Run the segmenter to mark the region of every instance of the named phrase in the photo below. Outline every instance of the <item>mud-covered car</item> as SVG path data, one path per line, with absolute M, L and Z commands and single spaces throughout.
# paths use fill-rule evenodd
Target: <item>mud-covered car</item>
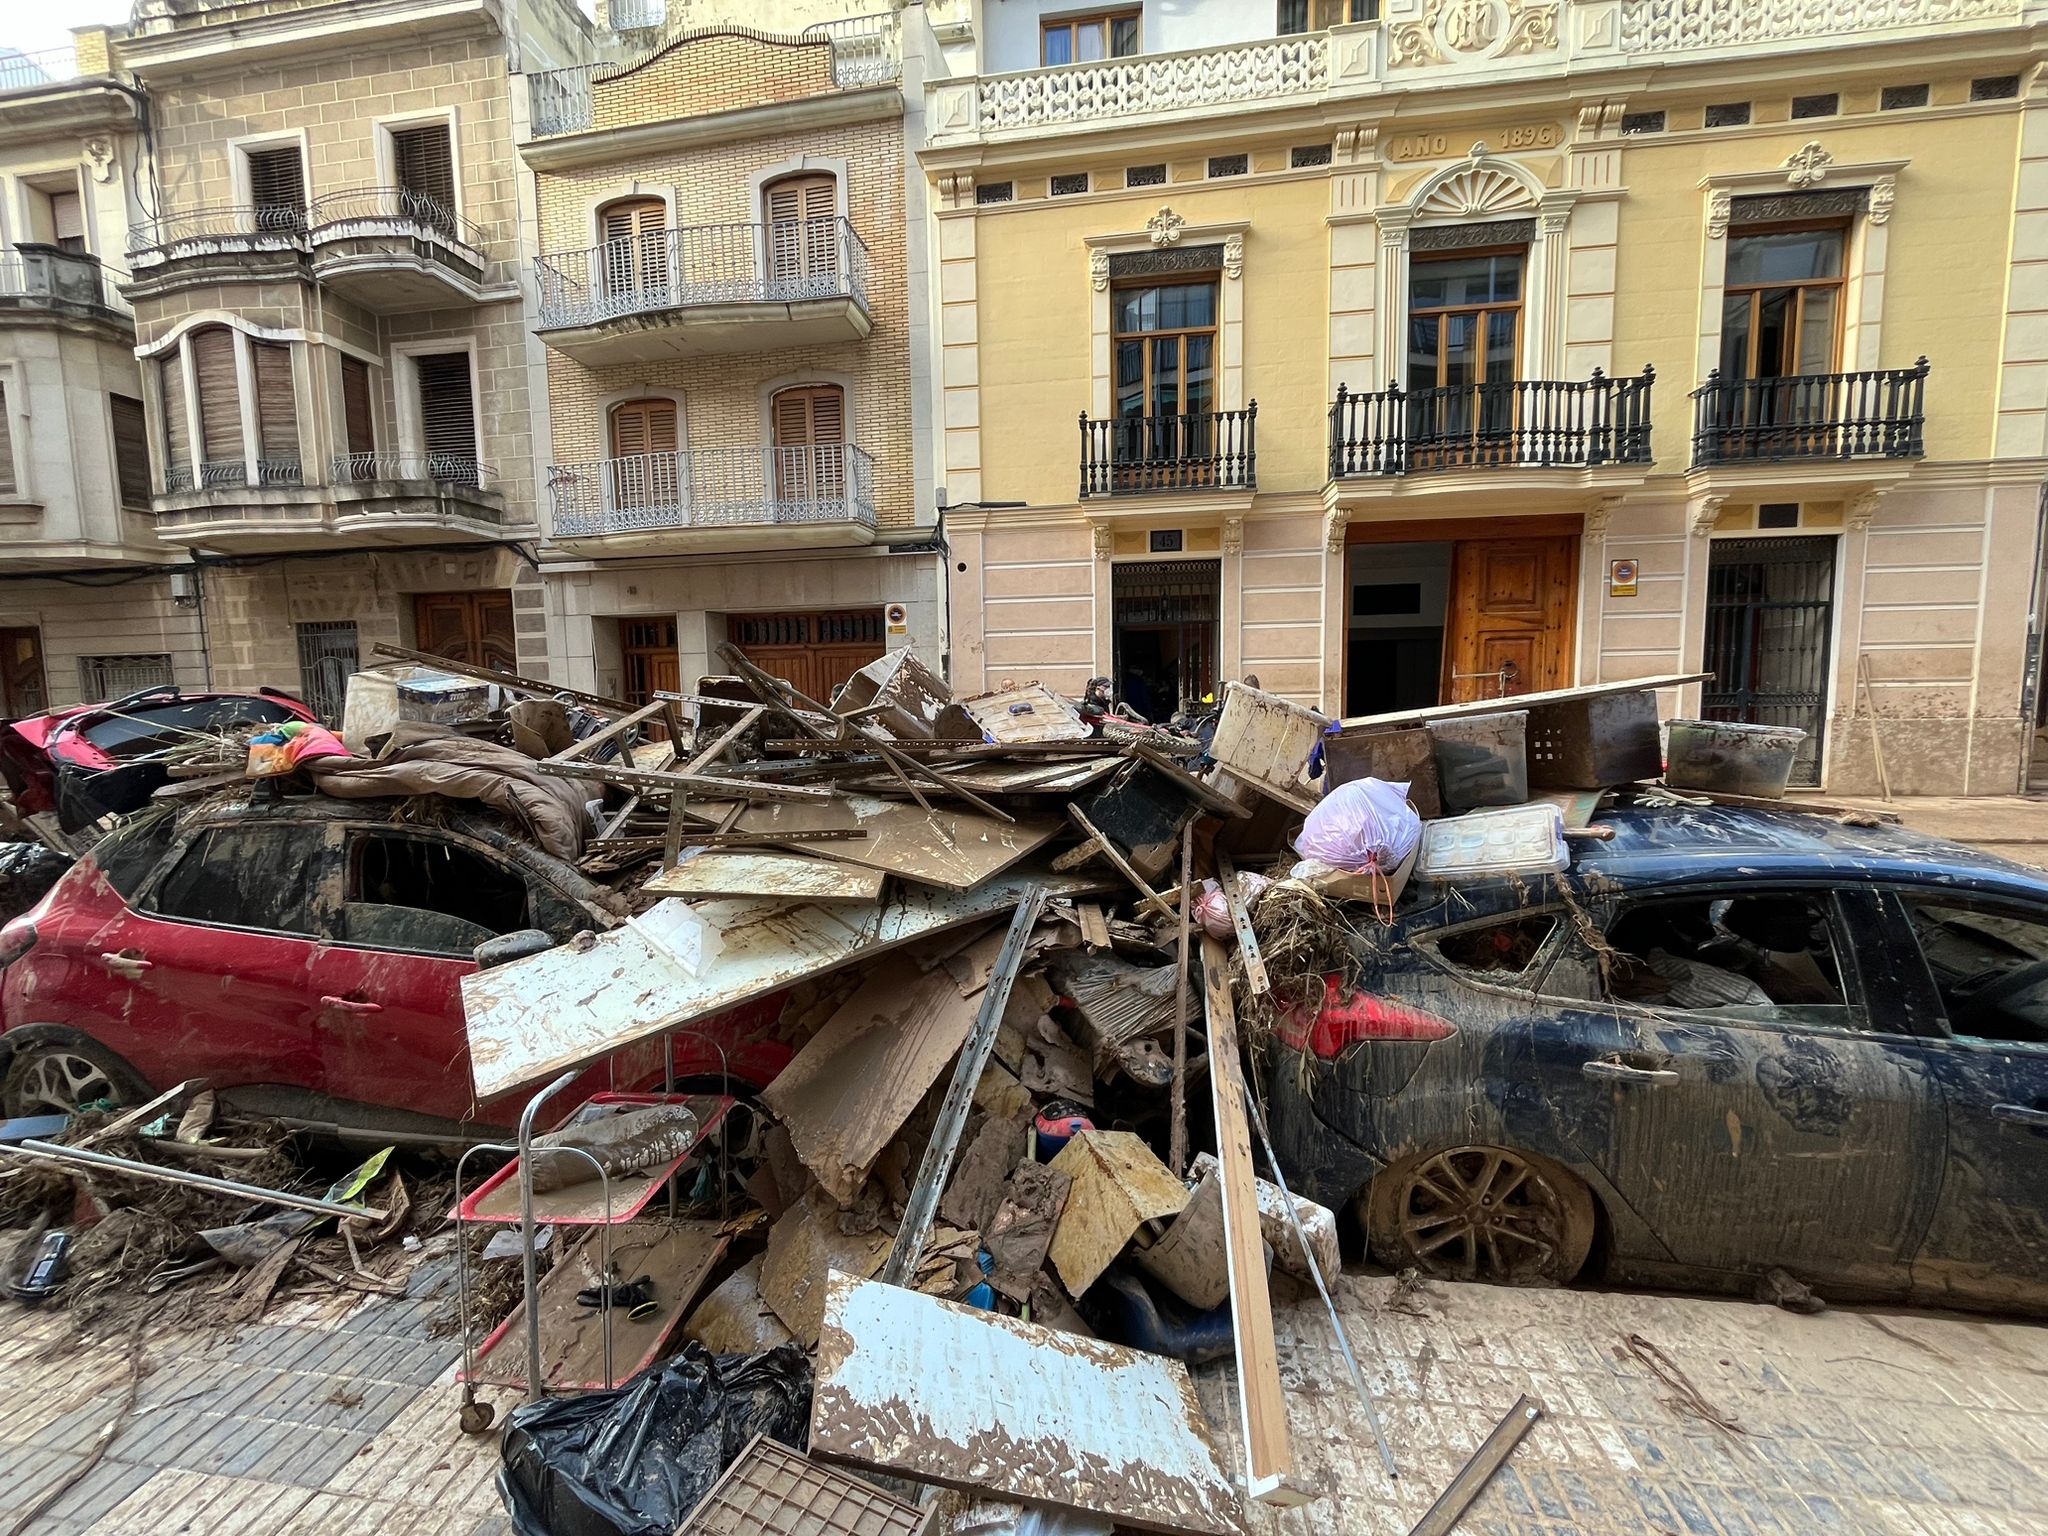
M 139 816 L 97 844 L 30 910 L 0 929 L 0 1106 L 8 1116 L 65 1110 L 102 1098 L 134 1103 L 188 1079 L 203 1078 L 236 1107 L 313 1129 L 423 1142 L 472 1140 L 516 1121 L 523 1095 L 475 1104 L 460 990 L 480 946 L 555 943 L 623 920 L 624 902 L 487 815 L 451 814 L 426 824 L 401 818 L 399 801 L 259 796 L 217 799 L 182 815 L 164 811 Z M 789 1061 L 790 1047 L 771 1036 L 780 996 L 723 1013 L 676 1037 L 676 1076 L 703 1085 L 765 1086 Z M 626 1050 L 566 1095 L 655 1084 L 667 1070 L 660 1044 Z
M 1440 1276 L 1556 1284 L 1593 1271 L 1615 1281 L 1745 1290 L 1775 1267 L 1835 1298 L 1897 1298 L 2040 1310 L 2048 1300 L 2048 875 L 1894 827 L 1860 829 L 1793 812 L 1626 807 L 1601 814 L 1616 836 L 1579 846 L 1573 871 L 1554 880 L 1488 882 L 1407 894 L 1393 932 L 1360 956 L 1363 980 L 1283 1019 L 1269 1065 L 1273 1129 L 1283 1166 L 1316 1199 L 1355 1210 L 1375 1258 Z

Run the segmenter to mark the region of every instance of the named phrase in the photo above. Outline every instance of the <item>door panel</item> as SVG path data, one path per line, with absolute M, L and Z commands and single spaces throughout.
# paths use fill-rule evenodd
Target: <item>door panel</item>
M 1547 538 L 1460 540 L 1454 550 L 1450 612 L 1451 633 L 1445 648 L 1444 698 L 1449 702 L 1465 702 L 1498 695 L 1506 697 L 1569 685 L 1578 539 L 1572 536 Z
M 489 590 L 474 592 L 419 594 L 414 597 L 416 649 L 470 665 L 511 672 L 516 666 L 512 603 L 509 591 Z
M 881 609 L 734 615 L 728 621 L 728 638 L 755 664 L 786 680 L 809 698 L 829 704 L 832 693 L 858 669 L 883 656 L 885 644 Z

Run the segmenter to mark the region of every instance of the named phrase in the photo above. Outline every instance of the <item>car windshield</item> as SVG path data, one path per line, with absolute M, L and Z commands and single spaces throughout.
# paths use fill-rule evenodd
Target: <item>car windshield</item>
M 211 732 L 244 723 L 270 724 L 296 718 L 294 711 L 280 702 L 256 697 L 232 696 L 220 698 L 184 700 L 145 704 L 94 717 L 77 729 L 77 735 L 112 758 L 133 758 L 173 745 L 189 734 Z

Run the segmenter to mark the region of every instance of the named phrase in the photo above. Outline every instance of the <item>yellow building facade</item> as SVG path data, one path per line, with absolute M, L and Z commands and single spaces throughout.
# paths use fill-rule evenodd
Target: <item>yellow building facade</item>
M 947 504 L 955 687 L 1039 678 L 1070 691 L 1105 673 L 1148 715 L 1240 676 L 1334 715 L 1635 676 L 1712 673 L 1665 700 L 1667 712 L 1793 724 L 1810 732 L 1799 777 L 1842 794 L 1877 788 L 1924 793 L 2011 793 L 2029 780 L 2037 718 L 2042 487 L 2048 456 L 2048 103 L 2039 74 L 2048 8 L 2012 0 L 1874 0 L 1815 9 L 1683 0 L 1389 0 L 1376 18 L 1274 36 L 1311 20 L 1300 7 L 1127 7 L 1098 35 L 1055 6 L 988 5 L 935 41 L 949 73 L 926 80 L 923 164 L 932 190 L 939 479 Z

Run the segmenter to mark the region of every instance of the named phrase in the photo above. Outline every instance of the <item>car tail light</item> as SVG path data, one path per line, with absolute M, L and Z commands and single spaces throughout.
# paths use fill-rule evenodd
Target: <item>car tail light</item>
M 1457 1029 L 1450 1021 L 1422 1008 L 1382 994 L 1344 990 L 1337 975 L 1325 976 L 1325 996 L 1311 1019 L 1304 1007 L 1288 1011 L 1279 1022 L 1280 1037 L 1291 1049 L 1304 1050 L 1327 1061 L 1360 1041 L 1435 1041 L 1453 1036 Z
M 7 966 L 27 953 L 38 940 L 38 931 L 33 923 L 24 916 L 13 919 L 0 928 L 0 968 Z

